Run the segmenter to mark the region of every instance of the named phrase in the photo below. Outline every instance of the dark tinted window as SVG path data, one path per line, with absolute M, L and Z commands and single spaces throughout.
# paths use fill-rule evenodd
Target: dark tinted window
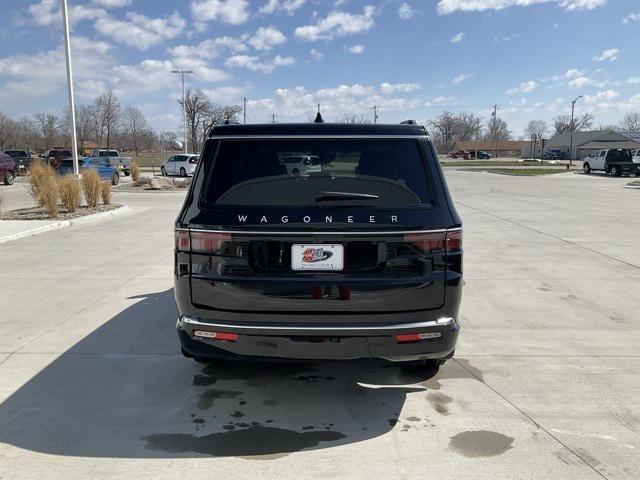
M 357 205 L 375 207 L 387 207 L 431 204 L 431 197 L 426 169 L 418 141 L 407 139 L 345 139 L 275 140 L 222 141 L 207 181 L 203 199 L 209 204 L 227 205 L 288 206 L 314 206 Z

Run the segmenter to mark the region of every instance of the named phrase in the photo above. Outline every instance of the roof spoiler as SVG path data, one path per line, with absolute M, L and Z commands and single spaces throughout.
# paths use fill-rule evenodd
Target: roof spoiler
M 400 122 L 400 124 L 411 125 L 417 125 L 417 122 L 414 120 L 411 119 L 407 120 Z

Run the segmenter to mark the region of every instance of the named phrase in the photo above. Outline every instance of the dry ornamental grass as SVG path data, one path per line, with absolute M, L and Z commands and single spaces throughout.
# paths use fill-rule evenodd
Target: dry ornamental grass
M 101 186 L 101 180 L 96 170 L 90 169 L 83 169 L 82 174 L 82 187 L 87 205 L 91 207 L 96 207 L 100 196 Z
M 56 218 L 58 214 L 58 181 L 56 172 L 52 167 L 41 162 L 35 162 L 31 165 L 30 172 L 30 180 L 31 194 L 39 205 L 46 210 L 51 218 Z
M 81 188 L 78 180 L 71 175 L 67 175 L 59 180 L 59 193 L 61 202 L 68 212 L 72 213 L 76 212 L 81 200 Z
M 110 205 L 111 201 L 112 185 L 110 181 L 103 181 L 101 185 L 101 192 L 102 200 L 104 205 Z
M 131 165 L 131 174 L 132 180 L 137 183 L 140 177 L 140 169 L 138 164 L 136 160 L 132 160 Z

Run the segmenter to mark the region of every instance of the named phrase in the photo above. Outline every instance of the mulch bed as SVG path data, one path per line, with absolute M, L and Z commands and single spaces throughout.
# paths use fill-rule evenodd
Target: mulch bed
M 58 215 L 55 219 L 48 216 L 47 212 L 40 207 L 34 207 L 14 210 L 0 214 L 0 220 L 68 220 L 77 218 L 98 213 L 111 211 L 122 207 L 118 204 L 113 204 L 109 205 L 99 205 L 96 207 L 81 206 L 73 213 L 67 211 L 64 207 L 60 206 Z

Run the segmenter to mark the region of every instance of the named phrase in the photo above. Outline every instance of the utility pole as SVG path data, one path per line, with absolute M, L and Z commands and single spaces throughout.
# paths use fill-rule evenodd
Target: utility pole
M 273 124 L 277 123 L 275 121 L 275 116 L 276 118 L 275 114 L 272 114 L 272 124 Z
M 572 101 L 571 119 L 570 128 L 570 146 L 569 157 L 570 163 L 569 161 L 569 166 L 571 169 L 573 158 L 573 138 L 575 127 L 574 117 L 575 105 L 578 100 L 584 97 L 581 95 L 577 97 Z
M 498 107 L 496 103 L 493 108 L 493 114 L 492 112 L 493 122 L 494 146 L 494 158 L 498 159 L 497 158 L 498 154 L 498 134 L 496 126 L 497 122 L 497 111 Z
M 378 106 L 374 105 L 373 107 L 374 117 L 374 124 L 377 124 L 378 122 L 379 115 L 378 114 Z
M 184 153 L 188 155 L 188 136 L 187 127 L 186 104 L 186 100 L 185 79 L 184 74 L 193 74 L 193 71 L 185 70 L 172 70 L 172 73 L 177 73 L 181 74 L 182 88 L 182 97 L 183 101 L 182 102 L 183 112 L 184 134 Z
M 69 103 L 70 123 L 72 147 L 73 167 L 74 175 L 79 176 L 78 150 L 77 145 L 76 122 L 75 102 L 74 97 L 73 80 L 70 43 L 68 16 L 68 11 L 67 0 L 62 0 L 62 10 L 64 37 L 64 41 L 66 64 Z
M 478 160 L 478 145 L 479 137 L 480 123 L 480 119 L 479 117 L 476 121 L 476 125 L 475 144 L 475 159 Z
M 243 122 L 246 126 L 246 122 L 247 104 L 247 99 L 245 96 L 243 99 L 243 118 L 244 120 Z

